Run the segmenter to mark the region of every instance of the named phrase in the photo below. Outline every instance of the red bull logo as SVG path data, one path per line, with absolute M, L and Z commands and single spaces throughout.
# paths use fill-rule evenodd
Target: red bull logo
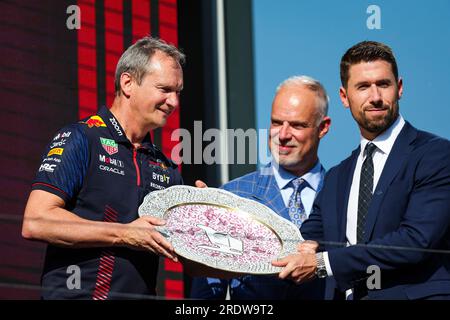
M 148 161 L 150 165 L 159 167 L 163 169 L 163 170 L 167 170 L 168 168 L 166 164 L 160 160 L 158 158 L 157 162 L 150 160 Z
M 101 117 L 100 117 L 96 115 L 95 116 L 91 116 L 87 121 L 83 122 L 81 122 L 87 124 L 89 128 L 96 127 L 106 127 L 106 125 Z

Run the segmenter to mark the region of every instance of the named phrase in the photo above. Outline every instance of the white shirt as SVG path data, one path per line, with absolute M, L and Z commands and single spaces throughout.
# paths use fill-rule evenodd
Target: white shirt
M 300 195 L 305 211 L 308 218 L 321 182 L 321 165 L 319 160 L 316 165 L 309 171 L 301 177 L 307 182 L 307 186 L 301 190 Z M 292 180 L 299 177 L 287 171 L 280 166 L 276 164 L 272 163 L 271 167 L 273 171 L 274 177 L 279 188 L 284 202 L 286 207 L 288 206 L 290 197 L 294 191 Z
M 360 147 L 360 154 L 359 154 L 353 176 L 349 197 L 347 212 L 347 219 L 346 232 L 347 246 L 355 245 L 356 243 L 359 189 L 361 169 L 363 162 L 365 159 L 365 147 L 370 141 L 361 136 Z M 374 192 L 375 190 L 387 159 L 397 138 L 405 123 L 403 118 L 400 114 L 394 123 L 384 132 L 371 141 L 377 147 L 373 154 L 374 173 L 373 190 Z M 333 275 L 329 261 L 327 252 L 324 252 L 324 258 L 328 276 L 332 276 Z

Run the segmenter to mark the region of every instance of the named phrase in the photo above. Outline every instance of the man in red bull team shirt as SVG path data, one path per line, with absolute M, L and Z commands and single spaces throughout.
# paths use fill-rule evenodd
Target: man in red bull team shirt
M 42 279 L 42 299 L 118 299 L 142 297 L 155 294 L 158 259 L 158 254 L 177 261 L 172 245 L 154 228 L 164 224 L 163 220 L 152 217 L 138 217 L 138 207 L 148 192 L 182 183 L 182 179 L 174 163 L 168 159 L 152 144 L 149 132 L 166 124 L 167 119 L 179 104 L 179 94 L 183 87 L 183 75 L 182 68 L 185 58 L 175 47 L 157 39 L 145 37 L 127 49 L 118 62 L 115 79 L 115 99 L 110 109 L 102 107 L 97 114 L 64 128 L 57 132 L 45 151 L 25 210 L 22 234 L 26 239 L 44 241 L 48 244 Z M 166 179 L 154 179 L 162 176 Z

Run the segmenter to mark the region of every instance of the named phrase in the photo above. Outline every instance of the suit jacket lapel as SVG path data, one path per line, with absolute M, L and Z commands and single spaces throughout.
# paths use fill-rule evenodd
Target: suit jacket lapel
M 256 178 L 256 183 L 254 186 L 253 197 L 269 207 L 273 210 L 279 215 L 285 218 L 290 221 L 288 210 L 285 205 L 280 191 L 273 174 L 261 174 L 261 169 Z M 265 168 L 264 172 L 268 173 L 267 168 L 271 168 L 269 166 Z
M 412 127 L 408 122 L 406 122 L 395 142 L 386 162 L 374 193 L 368 212 L 366 223 L 365 241 L 369 240 L 375 224 L 377 216 L 380 212 L 380 208 L 387 189 L 395 177 L 402 166 L 407 160 L 409 154 L 413 148 L 412 143 L 417 135 L 417 130 Z
M 338 177 L 337 200 L 337 218 L 336 216 L 337 222 L 338 230 L 336 230 L 338 233 L 338 237 L 339 241 L 344 242 L 346 241 L 346 235 L 347 213 L 348 204 L 351 186 L 358 156 L 360 152 L 360 148 L 359 147 L 353 151 L 351 155 L 344 163 L 340 168 Z

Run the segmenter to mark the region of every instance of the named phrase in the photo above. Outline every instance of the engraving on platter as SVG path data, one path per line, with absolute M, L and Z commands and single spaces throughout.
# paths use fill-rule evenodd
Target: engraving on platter
M 223 253 L 237 255 L 243 255 L 243 245 L 242 241 L 238 239 L 231 236 L 230 234 L 216 231 L 215 229 L 209 227 L 202 224 L 197 224 L 198 227 L 205 231 L 206 235 L 211 243 L 216 246 L 199 245 L 198 247 L 205 249 L 222 252 Z

